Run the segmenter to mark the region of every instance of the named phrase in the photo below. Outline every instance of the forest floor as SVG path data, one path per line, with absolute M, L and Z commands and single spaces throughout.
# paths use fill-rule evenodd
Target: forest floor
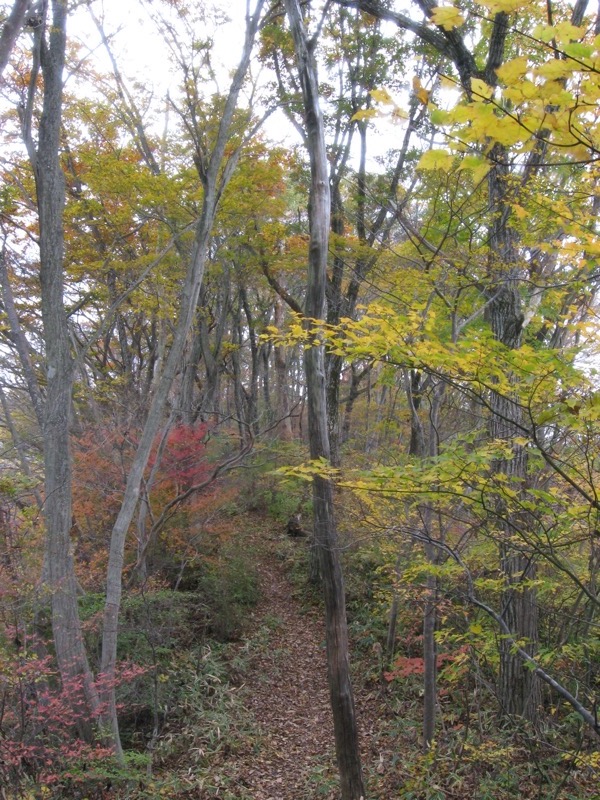
M 195 774 L 186 755 L 180 785 L 191 789 L 176 795 L 194 800 L 217 798 L 228 800 L 339 800 L 339 783 L 335 760 L 333 726 L 328 695 L 323 607 L 319 595 L 307 585 L 307 539 L 290 539 L 271 519 L 252 514 L 235 521 L 244 530 L 243 577 L 256 573 L 260 597 L 255 606 L 244 606 L 243 636 L 223 647 L 227 705 L 223 707 L 223 727 L 202 758 L 202 768 Z M 420 675 L 409 675 L 400 685 L 382 678 L 379 641 L 382 631 L 364 623 L 361 603 L 368 602 L 358 563 L 348 577 L 350 627 L 353 646 L 351 658 L 363 769 L 369 800 L 416 797 L 428 800 L 511 800 L 515 797 L 542 800 L 600 800 L 593 776 L 582 770 L 566 770 L 557 760 L 554 746 L 498 726 L 497 712 L 482 706 L 476 716 L 468 704 L 467 688 L 449 677 L 440 720 L 440 744 L 433 755 L 423 753 L 419 736 L 422 701 Z M 547 774 L 536 767 L 539 760 Z M 467 697 L 463 707 L 456 702 Z
M 248 660 L 244 678 L 245 709 L 255 736 L 254 746 L 231 755 L 227 768 L 230 792 L 235 782 L 239 797 L 255 800 L 301 800 L 316 797 L 335 797 L 335 794 L 323 793 L 325 786 L 335 778 L 335 760 L 333 748 L 333 725 L 328 696 L 322 614 L 302 603 L 290 579 L 278 546 L 281 538 L 256 531 L 253 535 L 252 546 L 256 555 L 261 598 L 251 615 L 251 623 L 244 642 L 240 646 Z M 305 540 L 298 540 L 293 544 L 300 548 L 306 545 Z
M 253 532 L 251 546 L 256 553 L 261 599 L 252 612 L 251 625 L 244 642 L 239 645 L 247 659 L 243 689 L 248 722 L 254 733 L 252 741 L 229 755 L 223 766 L 229 793 L 244 800 L 308 800 L 338 797 L 332 718 L 328 695 L 323 614 L 321 610 L 302 597 L 304 591 L 295 586 L 290 576 L 286 556 L 290 549 L 307 547 L 306 539 L 287 540 L 281 535 L 263 532 Z M 372 715 L 375 710 L 365 697 L 357 697 L 363 729 L 370 726 L 363 712 L 369 708 Z M 372 760 L 373 754 L 364 753 Z

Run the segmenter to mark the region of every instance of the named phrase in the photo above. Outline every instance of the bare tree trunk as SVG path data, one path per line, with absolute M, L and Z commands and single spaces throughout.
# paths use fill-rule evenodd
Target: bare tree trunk
M 353 362 L 351 366 L 351 382 L 345 404 L 341 436 L 341 443 L 345 444 L 348 440 L 350 436 L 351 421 L 353 408 L 356 401 L 361 394 L 360 385 L 364 378 L 368 377 L 372 369 L 372 363 L 360 369 L 359 370 L 357 363 Z
M 426 752 L 431 746 L 435 737 L 437 702 L 437 644 L 435 638 L 437 623 L 438 581 L 435 575 L 431 574 L 427 576 L 423 624 L 424 692 L 423 717 L 423 747 Z M 436 563 L 436 552 L 433 545 L 426 545 L 425 549 L 428 562 L 432 565 Z M 431 518 L 431 509 L 427 508 L 427 516 Z M 430 526 L 426 522 L 426 527 Z
M 31 0 L 15 0 L 11 11 L 4 24 L 0 38 L 0 80 L 25 20 L 25 18 L 31 4 Z
M 288 367 L 287 358 L 287 347 L 277 343 L 274 347 L 274 361 L 277 392 L 277 405 L 278 431 L 282 440 L 289 441 L 293 438 L 293 432 L 290 413 L 291 409 L 289 394 Z M 273 325 L 279 329 L 283 321 L 282 304 L 280 297 L 275 297 Z
M 423 654 L 424 672 L 423 695 L 423 748 L 428 751 L 435 737 L 437 702 L 437 645 L 435 639 L 435 632 L 437 625 L 438 579 L 434 574 L 429 574 L 427 578 L 423 616 Z M 440 384 L 433 387 L 433 399 L 429 415 L 430 423 L 427 433 L 419 412 L 423 399 L 424 377 L 421 372 L 415 370 L 407 371 L 404 376 L 405 388 L 411 419 L 411 434 L 409 446 L 409 455 L 422 459 L 437 456 L 437 439 L 436 435 L 437 419 L 444 385 Z M 432 504 L 428 503 L 421 509 L 421 521 L 426 539 L 431 537 L 433 510 Z M 429 564 L 434 565 L 437 561 L 437 552 L 433 544 L 425 543 L 425 554 Z
M 490 274 L 497 278 L 488 291 L 491 301 L 486 312 L 486 316 L 496 339 L 509 349 L 518 349 L 521 345 L 524 318 L 518 278 L 518 262 L 513 234 L 508 223 L 510 208 L 506 201 L 508 167 L 502 163 L 504 154 L 503 149 L 496 147 L 496 166 L 491 170 L 489 178 L 490 206 L 496 210 L 490 233 Z M 511 543 L 516 532 L 529 521 L 521 515 L 517 519 L 499 497 L 495 511 L 501 525 L 504 540 L 500 546 L 500 566 L 507 582 L 503 598 L 503 619 L 514 636 L 525 643 L 524 648 L 529 655 L 534 655 L 537 646 L 539 617 L 535 590 L 528 582 L 535 578 L 536 566 L 532 555 L 517 549 Z M 537 719 L 541 702 L 541 684 L 534 672 L 526 667 L 507 639 L 503 638 L 500 645 L 500 666 L 498 693 L 501 706 L 505 713 L 523 716 L 533 723 Z M 503 440 L 512 444 L 511 458 L 498 459 L 493 466 L 495 471 L 507 476 L 517 491 L 524 485 L 527 472 L 527 454 L 524 446 L 513 444 L 513 439 L 522 433 L 522 411 L 516 399 L 492 392 L 491 400 L 490 437 L 494 440 Z
M 348 639 L 343 578 L 340 562 L 334 511 L 332 481 L 328 478 L 317 474 L 313 481 L 314 523 L 315 541 L 319 551 L 325 601 L 328 674 L 342 800 L 359 800 L 365 796 L 358 742 L 358 735 L 349 669 Z M 323 320 L 325 315 L 325 294 L 330 215 L 330 195 L 323 121 L 319 105 L 316 67 L 312 51 L 315 43 L 309 41 L 297 0 L 284 0 L 294 40 L 305 111 L 307 139 L 311 166 L 310 215 L 310 235 L 306 316 L 312 320 Z M 310 458 L 330 460 L 330 454 L 326 392 L 324 346 L 317 336 L 311 347 L 305 349 L 305 362 L 308 406 Z
M 249 386 L 246 396 L 247 424 L 256 436 L 259 432 L 258 409 L 259 383 L 260 371 L 260 351 L 257 340 L 256 333 L 255 324 L 245 288 L 242 284 L 239 288 L 240 312 L 240 317 L 242 307 L 246 317 L 251 357 L 250 366 Z
M 400 606 L 400 601 L 399 594 L 394 586 L 391 606 L 388 619 L 388 625 L 386 638 L 385 661 L 385 666 L 391 667 L 395 652 L 397 625 Z M 394 579 L 396 583 L 400 583 L 401 573 L 401 563 L 402 555 L 400 552 L 396 559 L 394 571 Z
M 199 412 L 199 406 L 195 400 L 196 376 L 202 356 L 202 349 L 201 334 L 199 330 L 194 330 L 188 348 L 185 359 L 181 381 L 181 388 L 179 402 L 179 418 L 184 425 L 191 426 L 195 423 Z M 199 326 L 199 320 L 196 320 L 196 325 Z
M 207 294 L 207 288 L 203 289 L 199 309 L 198 319 L 200 342 L 205 371 L 205 381 L 200 402 L 200 417 L 204 422 L 208 419 L 218 420 L 220 408 L 220 356 L 222 344 L 231 307 L 229 271 L 225 270 L 221 280 L 219 291 L 220 302 L 216 303 L 218 316 L 214 326 L 213 341 L 211 346 L 210 331 L 206 313 L 202 307 L 205 303 L 203 296 Z
M 63 214 L 65 199 L 65 183 L 59 159 L 59 140 L 62 112 L 62 77 L 65 57 L 67 6 L 66 0 L 52 0 L 52 18 L 47 42 L 43 33 L 40 37 L 40 60 L 43 77 L 43 109 L 40 121 L 38 149 L 34 166 L 40 225 L 40 277 L 47 378 L 46 395 L 43 412 L 43 425 L 45 480 L 46 555 L 51 596 L 53 638 L 62 681 L 81 681 L 92 717 L 97 712 L 99 701 L 85 651 L 77 604 L 77 585 L 72 557 L 70 535 L 72 521 L 71 498 L 71 459 L 69 433 L 73 370 L 67 321 L 64 305 L 63 266 L 64 251 Z M 86 726 L 85 735 L 91 737 L 91 726 Z

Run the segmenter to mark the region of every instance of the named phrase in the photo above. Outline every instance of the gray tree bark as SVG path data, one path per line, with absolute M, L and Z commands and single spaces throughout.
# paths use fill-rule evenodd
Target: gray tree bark
M 43 106 L 39 129 L 39 139 L 34 167 L 40 227 L 40 277 L 47 383 L 43 414 L 45 485 L 46 558 L 51 598 L 53 635 L 57 659 L 63 682 L 81 681 L 92 716 L 97 713 L 100 704 L 85 651 L 77 604 L 77 586 L 71 548 L 70 533 L 72 522 L 71 497 L 71 461 L 69 433 L 73 370 L 67 319 L 64 306 L 63 261 L 64 256 L 63 213 L 65 198 L 65 185 L 59 157 L 64 65 L 65 61 L 67 9 L 67 0 L 52 0 L 52 18 L 47 38 L 42 34 L 40 41 L 40 61 L 43 79 Z M 84 733 L 91 737 L 91 726 L 86 725 Z
M 348 637 L 345 604 L 345 594 L 337 540 L 332 481 L 326 477 L 317 474 L 313 480 L 314 526 L 315 543 L 319 553 L 326 611 L 326 637 L 329 685 L 342 800 L 359 800 L 365 796 L 352 689 L 349 672 Z M 311 167 L 310 212 L 310 234 L 306 315 L 309 320 L 324 320 L 326 308 L 325 302 L 330 216 L 330 192 L 323 120 L 319 105 L 317 73 L 313 52 L 315 42 L 309 40 L 302 18 L 298 0 L 285 0 L 285 6 L 294 40 L 305 113 L 306 134 Z M 324 345 L 316 335 L 311 345 L 305 349 L 305 363 L 308 405 L 309 442 L 311 458 L 331 461 L 326 396 Z
M 489 183 L 490 206 L 496 210 L 490 230 L 490 274 L 496 278 L 487 291 L 491 301 L 485 313 L 495 338 L 508 348 L 517 350 L 521 345 L 524 316 L 519 288 L 518 263 L 514 237 L 508 224 L 509 209 L 506 202 L 506 190 L 507 169 L 502 164 L 503 152 L 497 147 L 496 167 L 490 172 Z M 521 515 L 518 519 L 507 508 L 500 497 L 495 508 L 502 535 L 500 546 L 500 565 L 506 581 L 502 616 L 508 628 L 518 639 L 526 642 L 524 648 L 531 656 L 535 653 L 538 637 L 539 616 L 535 589 L 527 584 L 536 576 L 536 566 L 532 554 L 513 546 L 514 534 L 529 521 Z M 505 637 L 500 644 L 500 668 L 498 684 L 499 701 L 505 713 L 524 717 L 532 722 L 536 721 L 541 703 L 541 684 L 535 673 L 525 665 Z M 489 423 L 490 437 L 494 440 L 505 440 L 513 445 L 511 458 L 499 459 L 492 465 L 496 472 L 507 476 L 517 490 L 524 485 L 527 473 L 527 454 L 524 446 L 512 444 L 512 440 L 522 434 L 522 410 L 514 398 L 492 392 L 491 401 L 492 414 Z
M 274 345 L 274 359 L 277 405 L 278 433 L 282 440 L 289 441 L 293 439 L 293 432 L 291 416 L 291 406 L 289 394 L 290 384 L 288 377 L 287 348 L 282 345 Z M 275 327 L 279 328 L 283 320 L 283 311 L 281 299 L 277 296 L 275 299 L 273 323 Z
M 11 11 L 4 24 L 0 37 L 0 81 L 8 62 L 10 56 L 25 20 L 28 11 L 31 4 L 31 0 L 15 0 Z

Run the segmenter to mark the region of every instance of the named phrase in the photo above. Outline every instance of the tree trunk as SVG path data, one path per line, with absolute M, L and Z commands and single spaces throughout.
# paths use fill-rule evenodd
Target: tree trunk
M 0 79 L 9 59 L 24 22 L 27 13 L 31 4 L 31 0 L 15 0 L 12 9 L 5 22 L 0 37 Z
M 423 746 L 426 751 L 430 748 L 435 737 L 437 702 L 437 647 L 435 636 L 437 624 L 438 580 L 435 574 L 428 574 L 427 578 L 423 616 L 423 655 L 424 671 L 423 694 Z M 404 376 L 405 388 L 411 419 L 411 434 L 409 446 L 409 455 L 418 458 L 434 457 L 438 455 L 437 438 L 437 428 L 440 404 L 445 385 L 438 383 L 430 388 L 433 398 L 429 410 L 429 427 L 426 431 L 419 413 L 422 404 L 425 378 L 422 373 L 416 370 L 407 371 Z M 428 502 L 421 510 L 421 520 L 423 531 L 427 539 L 432 539 L 433 506 Z M 425 555 L 430 565 L 436 565 L 438 556 L 435 546 L 431 542 L 425 543 Z
M 291 407 L 289 395 L 289 390 L 287 354 L 287 348 L 283 345 L 277 343 L 274 347 L 274 361 L 277 392 L 277 405 L 278 433 L 282 440 L 289 441 L 293 438 L 293 433 L 291 417 Z M 273 325 L 279 329 L 283 320 L 282 303 L 279 297 L 275 297 Z
M 326 638 L 329 686 L 333 717 L 337 760 L 340 777 L 342 800 L 359 800 L 365 796 L 358 742 L 358 735 L 349 670 L 348 639 L 343 578 L 340 562 L 334 511 L 332 481 L 326 477 L 317 474 L 313 480 L 314 526 L 315 544 L 319 551 L 326 612 Z M 330 215 L 330 193 L 323 121 L 319 105 L 316 67 L 312 52 L 314 42 L 309 43 L 297 0 L 284 0 L 294 40 L 305 111 L 306 129 L 311 168 L 310 211 L 310 235 L 306 316 L 313 320 L 323 320 L 325 315 L 325 294 Z M 330 453 L 326 393 L 324 346 L 317 336 L 305 353 L 310 450 L 311 458 L 330 460 Z
M 437 644 L 435 638 L 437 623 L 438 583 L 435 575 L 428 575 L 427 580 L 423 624 L 424 693 L 423 716 L 423 747 L 426 752 L 431 746 L 435 737 L 437 702 Z M 436 564 L 436 552 L 433 545 L 426 545 L 426 551 L 427 559 L 430 564 Z
M 69 433 L 73 370 L 67 321 L 64 305 L 63 264 L 64 253 L 63 212 L 65 200 L 65 183 L 59 159 L 59 141 L 62 113 L 62 77 L 65 57 L 67 6 L 66 0 L 54 0 L 52 4 L 52 19 L 47 43 L 42 33 L 40 44 L 40 60 L 44 82 L 42 115 L 40 121 L 38 150 L 34 164 L 40 228 L 40 278 L 47 379 L 43 416 L 45 483 L 46 558 L 51 596 L 53 639 L 63 683 L 81 682 L 92 718 L 98 711 L 98 698 L 85 650 L 77 603 L 77 586 L 72 555 L 70 535 L 72 521 L 71 498 L 71 459 Z M 85 725 L 86 738 L 92 737 L 91 725 Z
M 204 287 L 200 300 L 198 312 L 198 327 L 202 357 L 205 371 L 204 375 L 205 379 L 200 404 L 200 417 L 203 421 L 212 420 L 217 422 L 219 418 L 220 406 L 220 354 L 231 305 L 229 272 L 225 269 L 222 277 L 217 299 L 215 303 L 217 316 L 216 323 L 213 327 L 213 342 L 211 347 L 210 334 L 211 330 L 205 309 L 208 292 Z
M 508 169 L 502 162 L 504 152 L 496 146 L 496 164 L 489 176 L 490 206 L 496 210 L 490 231 L 490 274 L 496 278 L 487 291 L 491 301 L 485 313 L 495 338 L 508 348 L 517 349 L 521 346 L 524 317 L 519 289 L 517 256 L 513 234 L 508 224 L 509 208 L 506 200 Z M 503 540 L 500 544 L 500 566 L 506 581 L 506 588 L 503 597 L 503 618 L 515 638 L 526 641 L 524 648 L 531 656 L 535 653 L 538 636 L 538 613 L 535 589 L 525 583 L 535 577 L 535 563 L 530 555 L 515 548 L 511 543 L 515 533 L 529 522 L 522 514 L 517 518 L 501 499 L 497 500 L 495 512 L 501 526 Z M 500 667 L 498 689 L 500 705 L 505 713 L 524 717 L 532 722 L 536 722 L 541 702 L 541 684 L 536 675 L 526 667 L 507 639 L 503 638 L 500 645 Z M 505 440 L 512 445 L 512 457 L 495 461 L 493 468 L 497 473 L 506 475 L 517 491 L 525 483 L 527 472 L 527 453 L 523 447 L 512 443 L 514 438 L 522 435 L 522 411 L 516 399 L 492 392 L 491 397 L 492 413 L 489 424 L 491 440 Z
M 199 366 L 202 356 L 202 347 L 201 334 L 199 330 L 194 330 L 192 334 L 191 341 L 188 345 L 188 350 L 186 354 L 181 381 L 181 386 L 179 402 L 178 417 L 181 423 L 187 426 L 192 426 L 196 421 L 199 411 L 199 407 L 195 400 L 196 394 L 196 378 Z M 197 318 L 196 326 L 200 325 Z

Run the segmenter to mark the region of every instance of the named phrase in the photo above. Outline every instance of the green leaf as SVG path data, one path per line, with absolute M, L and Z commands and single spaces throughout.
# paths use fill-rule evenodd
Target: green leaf
M 433 125 L 439 126 L 443 126 L 448 122 L 449 116 L 448 112 L 442 109 L 432 107 L 430 111 L 430 118 Z
M 563 46 L 564 52 L 570 57 L 578 59 L 586 59 L 591 57 L 594 51 L 594 47 L 578 42 L 571 42 Z

